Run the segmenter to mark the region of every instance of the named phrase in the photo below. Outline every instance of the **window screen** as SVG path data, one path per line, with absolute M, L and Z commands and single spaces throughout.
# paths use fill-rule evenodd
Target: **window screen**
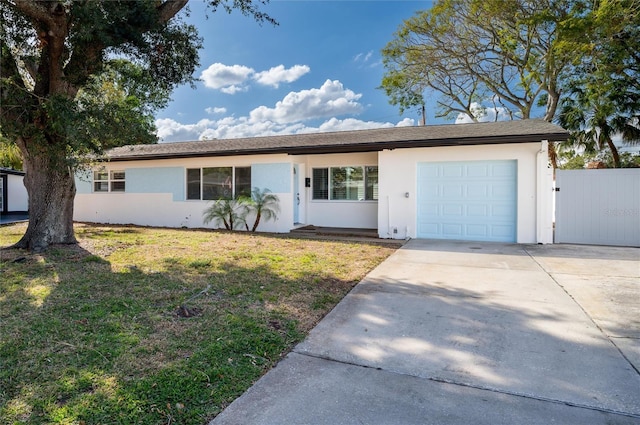
M 202 168 L 202 183 L 203 199 L 206 200 L 231 199 L 233 194 L 232 189 L 232 167 L 215 167 L 211 168 Z
M 364 200 L 365 190 L 364 192 L 363 167 L 333 167 L 331 170 L 331 200 Z
M 198 169 L 187 169 L 187 199 L 192 200 L 199 200 L 201 197 L 201 180 L 200 171 L 199 167 Z
M 237 198 L 243 196 L 250 197 L 252 188 L 251 187 L 251 167 L 235 167 L 235 197 Z
M 365 167 L 366 175 L 366 200 L 378 200 L 378 166 L 369 166 Z
M 313 180 L 312 184 L 313 186 L 313 194 L 312 198 L 315 199 L 325 200 L 328 199 L 329 190 L 328 187 L 328 178 L 329 172 L 328 168 L 317 168 L 313 170 L 312 174 Z

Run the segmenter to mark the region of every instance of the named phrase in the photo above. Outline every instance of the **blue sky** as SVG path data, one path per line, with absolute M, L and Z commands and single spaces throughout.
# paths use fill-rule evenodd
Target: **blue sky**
M 261 9 L 280 22 L 278 26 L 267 24 L 260 25 L 251 18 L 235 12 L 231 14 L 221 11 L 206 16 L 202 1 L 190 0 L 191 16 L 185 19 L 196 26 L 204 40 L 204 49 L 200 51 L 201 65 L 194 75 L 202 81 L 196 82 L 196 89 L 186 86 L 177 88 L 168 107 L 157 114 L 156 125 L 162 142 L 247 137 L 307 132 L 334 131 L 418 124 L 420 117 L 416 111 L 409 111 L 401 116 L 397 107 L 390 105 L 384 91 L 378 89 L 384 72 L 380 52 L 404 20 L 431 6 L 431 1 L 313 1 L 273 0 Z M 432 110 L 427 110 L 428 124 L 444 123 L 434 119 Z

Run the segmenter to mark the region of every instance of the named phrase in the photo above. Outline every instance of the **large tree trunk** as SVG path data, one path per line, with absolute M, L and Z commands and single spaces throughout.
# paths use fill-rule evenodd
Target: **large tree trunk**
M 38 252 L 44 250 L 51 244 L 72 244 L 77 243 L 74 233 L 73 224 L 73 218 L 74 200 L 76 191 L 74 175 L 64 159 L 64 152 L 54 156 L 50 151 L 38 151 L 24 156 L 24 165 L 26 173 L 24 182 L 29 198 L 29 221 L 27 230 L 22 239 L 13 246 Z

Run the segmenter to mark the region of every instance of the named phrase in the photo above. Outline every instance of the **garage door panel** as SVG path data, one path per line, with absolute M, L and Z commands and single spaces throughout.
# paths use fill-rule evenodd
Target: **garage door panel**
M 515 226 L 507 225 L 502 226 L 498 225 L 494 225 L 491 229 L 491 233 L 492 237 L 499 238 L 507 238 L 512 236 L 515 232 Z
M 467 199 L 485 199 L 489 195 L 490 187 L 486 184 L 467 183 L 466 186 L 466 191 Z
M 464 162 L 418 163 L 418 237 L 442 239 L 458 239 L 515 242 L 516 236 L 516 186 L 517 165 L 516 161 L 470 161 Z
M 505 164 L 493 164 L 491 167 L 491 175 L 494 177 L 507 177 L 509 178 L 513 176 L 513 164 L 509 163 L 513 161 L 505 161 Z
M 457 224 L 446 223 L 442 225 L 442 230 L 443 234 L 448 236 L 452 238 L 458 238 L 462 236 L 464 234 L 462 225 L 458 224 Z
M 467 171 L 466 176 L 469 177 L 486 177 L 490 175 L 490 171 L 488 166 L 486 165 L 468 165 L 467 167 Z
M 490 195 L 492 200 L 509 200 L 513 199 L 513 192 L 514 188 L 513 185 L 497 184 L 491 186 L 491 190 Z
M 435 191 L 435 193 L 441 193 L 442 198 L 450 198 L 459 199 L 464 193 L 464 186 L 460 184 L 445 184 L 441 186 L 441 191 Z
M 464 214 L 464 206 L 460 204 L 446 204 L 442 206 L 440 217 L 441 216 L 453 216 L 462 217 Z
M 487 217 L 489 214 L 489 206 L 485 205 L 468 205 L 467 208 L 467 213 L 469 217 Z
M 437 205 L 425 205 L 423 209 L 424 212 L 426 217 L 438 217 L 442 214 L 440 213 L 441 207 Z
M 440 168 L 440 172 L 438 174 L 442 176 L 447 178 L 458 177 L 462 177 L 464 174 L 464 170 L 463 166 L 451 165 L 453 166 L 446 167 L 442 167 Z
M 419 228 L 418 230 L 420 234 L 431 235 L 437 235 L 442 233 L 442 227 L 440 224 L 436 223 L 422 223 Z
M 490 232 L 488 226 L 484 225 L 468 225 L 467 228 L 467 235 L 480 238 L 481 237 L 483 238 L 488 236 Z

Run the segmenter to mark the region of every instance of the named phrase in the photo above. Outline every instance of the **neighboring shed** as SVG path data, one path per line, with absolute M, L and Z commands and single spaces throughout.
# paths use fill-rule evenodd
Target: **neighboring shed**
M 5 168 L 0 168 L 0 214 L 5 215 L 12 213 L 26 214 L 28 207 L 28 197 L 26 189 L 23 182 L 25 173 L 24 172 Z
M 548 143 L 567 140 L 568 132 L 540 119 L 503 122 L 392 128 L 192 142 L 166 143 L 120 147 L 107 152 L 109 161 L 94 170 L 93 175 L 78 176 L 75 219 L 81 221 L 180 227 L 203 227 L 202 212 L 212 200 L 236 195 L 253 187 L 268 188 L 280 198 L 281 212 L 278 221 L 262 223 L 259 230 L 285 233 L 304 225 L 377 229 L 380 238 L 421 238 L 540 243 L 552 243 L 552 173 L 547 160 Z

